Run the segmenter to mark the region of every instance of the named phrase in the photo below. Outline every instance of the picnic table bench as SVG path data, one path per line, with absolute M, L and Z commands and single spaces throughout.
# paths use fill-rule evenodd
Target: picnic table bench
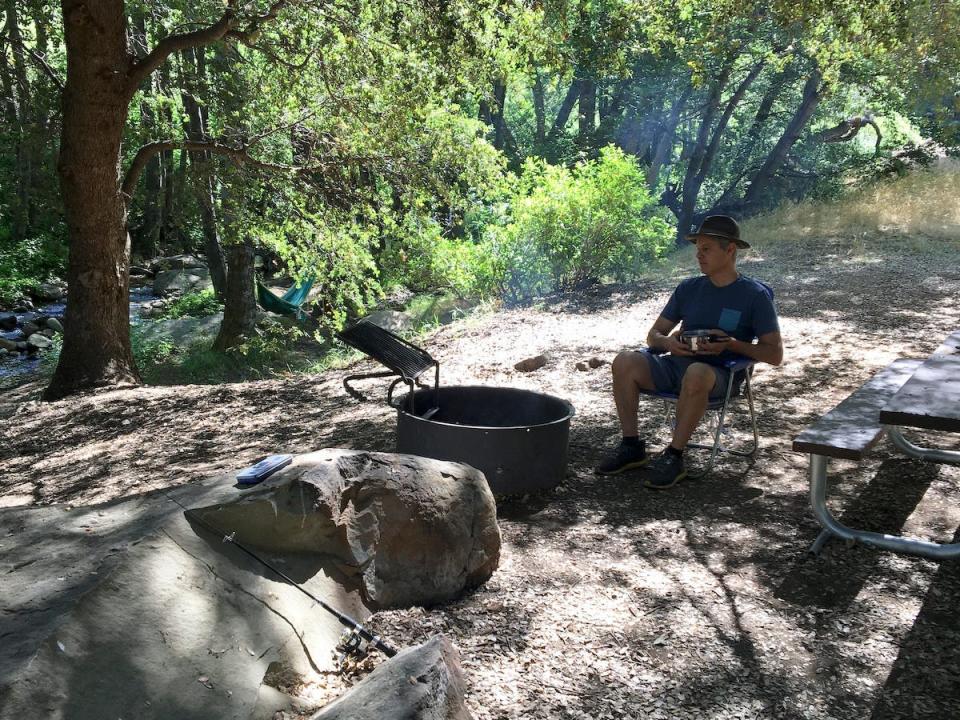
M 927 360 L 911 359 L 896 360 L 875 375 L 865 384 L 807 428 L 793 440 L 793 450 L 810 454 L 810 483 L 811 505 L 815 516 L 824 528 L 811 547 L 811 552 L 818 553 L 828 539 L 833 536 L 894 551 L 937 559 L 960 557 L 960 543 L 944 544 L 850 528 L 839 522 L 826 506 L 827 464 L 830 457 L 860 461 L 885 433 L 899 450 L 912 457 L 939 462 L 960 462 L 960 451 L 918 447 L 903 436 L 900 426 L 960 433 L 960 331 L 956 331 Z

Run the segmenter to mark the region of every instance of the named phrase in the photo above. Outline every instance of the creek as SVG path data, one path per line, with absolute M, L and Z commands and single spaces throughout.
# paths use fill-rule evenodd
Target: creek
M 21 379 L 14 377 L 36 373 L 43 360 L 45 351 L 17 352 L 0 354 L 0 381 Z M 0 331 L 0 337 L 17 342 L 26 339 L 21 331 L 22 325 L 39 317 L 53 317 L 63 322 L 66 306 L 65 302 L 57 302 L 47 304 L 34 310 L 16 313 L 18 327 L 9 331 Z M 157 299 L 150 286 L 131 288 L 129 306 L 131 324 L 135 325 L 141 322 L 141 309 L 145 304 Z

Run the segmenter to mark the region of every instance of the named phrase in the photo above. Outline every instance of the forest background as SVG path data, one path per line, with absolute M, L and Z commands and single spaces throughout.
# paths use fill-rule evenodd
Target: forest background
M 947 151 L 957 142 L 960 4 L 948 1 L 854 3 L 807 0 L 774 3 L 613 0 L 593 2 L 466 2 L 462 0 L 364 0 L 161 3 L 4 0 L 0 52 L 0 304 L 15 305 L 19 297 L 44 281 L 65 277 L 69 286 L 63 343 L 46 397 L 51 400 L 85 388 L 140 380 L 128 309 L 129 267 L 160 255 L 197 252 L 207 258 L 215 292 L 185 303 L 226 310 L 215 352 L 247 351 L 258 338 L 254 288 L 255 258 L 296 280 L 315 279 L 310 308 L 315 332 L 339 327 L 399 288 L 523 302 L 541 294 L 608 280 L 628 281 L 656 265 L 706 213 L 720 211 L 744 218 L 804 198 L 830 199 Z

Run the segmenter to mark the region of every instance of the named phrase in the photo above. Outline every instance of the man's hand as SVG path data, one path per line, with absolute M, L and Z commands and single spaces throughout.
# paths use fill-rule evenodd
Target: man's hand
M 666 337 L 664 345 L 664 349 L 672 355 L 679 356 L 693 356 L 697 354 L 693 352 L 687 344 L 680 340 L 679 331 Z
M 698 343 L 698 354 L 703 355 L 717 355 L 727 350 L 732 339 L 725 331 L 717 329 L 710 330 L 710 337 L 714 339 L 711 341 L 703 339 Z

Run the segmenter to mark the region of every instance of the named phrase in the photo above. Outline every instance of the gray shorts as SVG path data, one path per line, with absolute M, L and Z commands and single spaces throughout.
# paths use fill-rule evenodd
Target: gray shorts
M 680 394 L 682 379 L 689 366 L 697 362 L 703 362 L 696 358 L 654 354 L 647 352 L 642 352 L 647 360 L 655 387 L 658 392 L 673 393 Z M 715 375 L 715 381 L 710 393 L 710 398 L 723 398 L 726 392 L 730 371 L 724 368 L 710 365 Z

